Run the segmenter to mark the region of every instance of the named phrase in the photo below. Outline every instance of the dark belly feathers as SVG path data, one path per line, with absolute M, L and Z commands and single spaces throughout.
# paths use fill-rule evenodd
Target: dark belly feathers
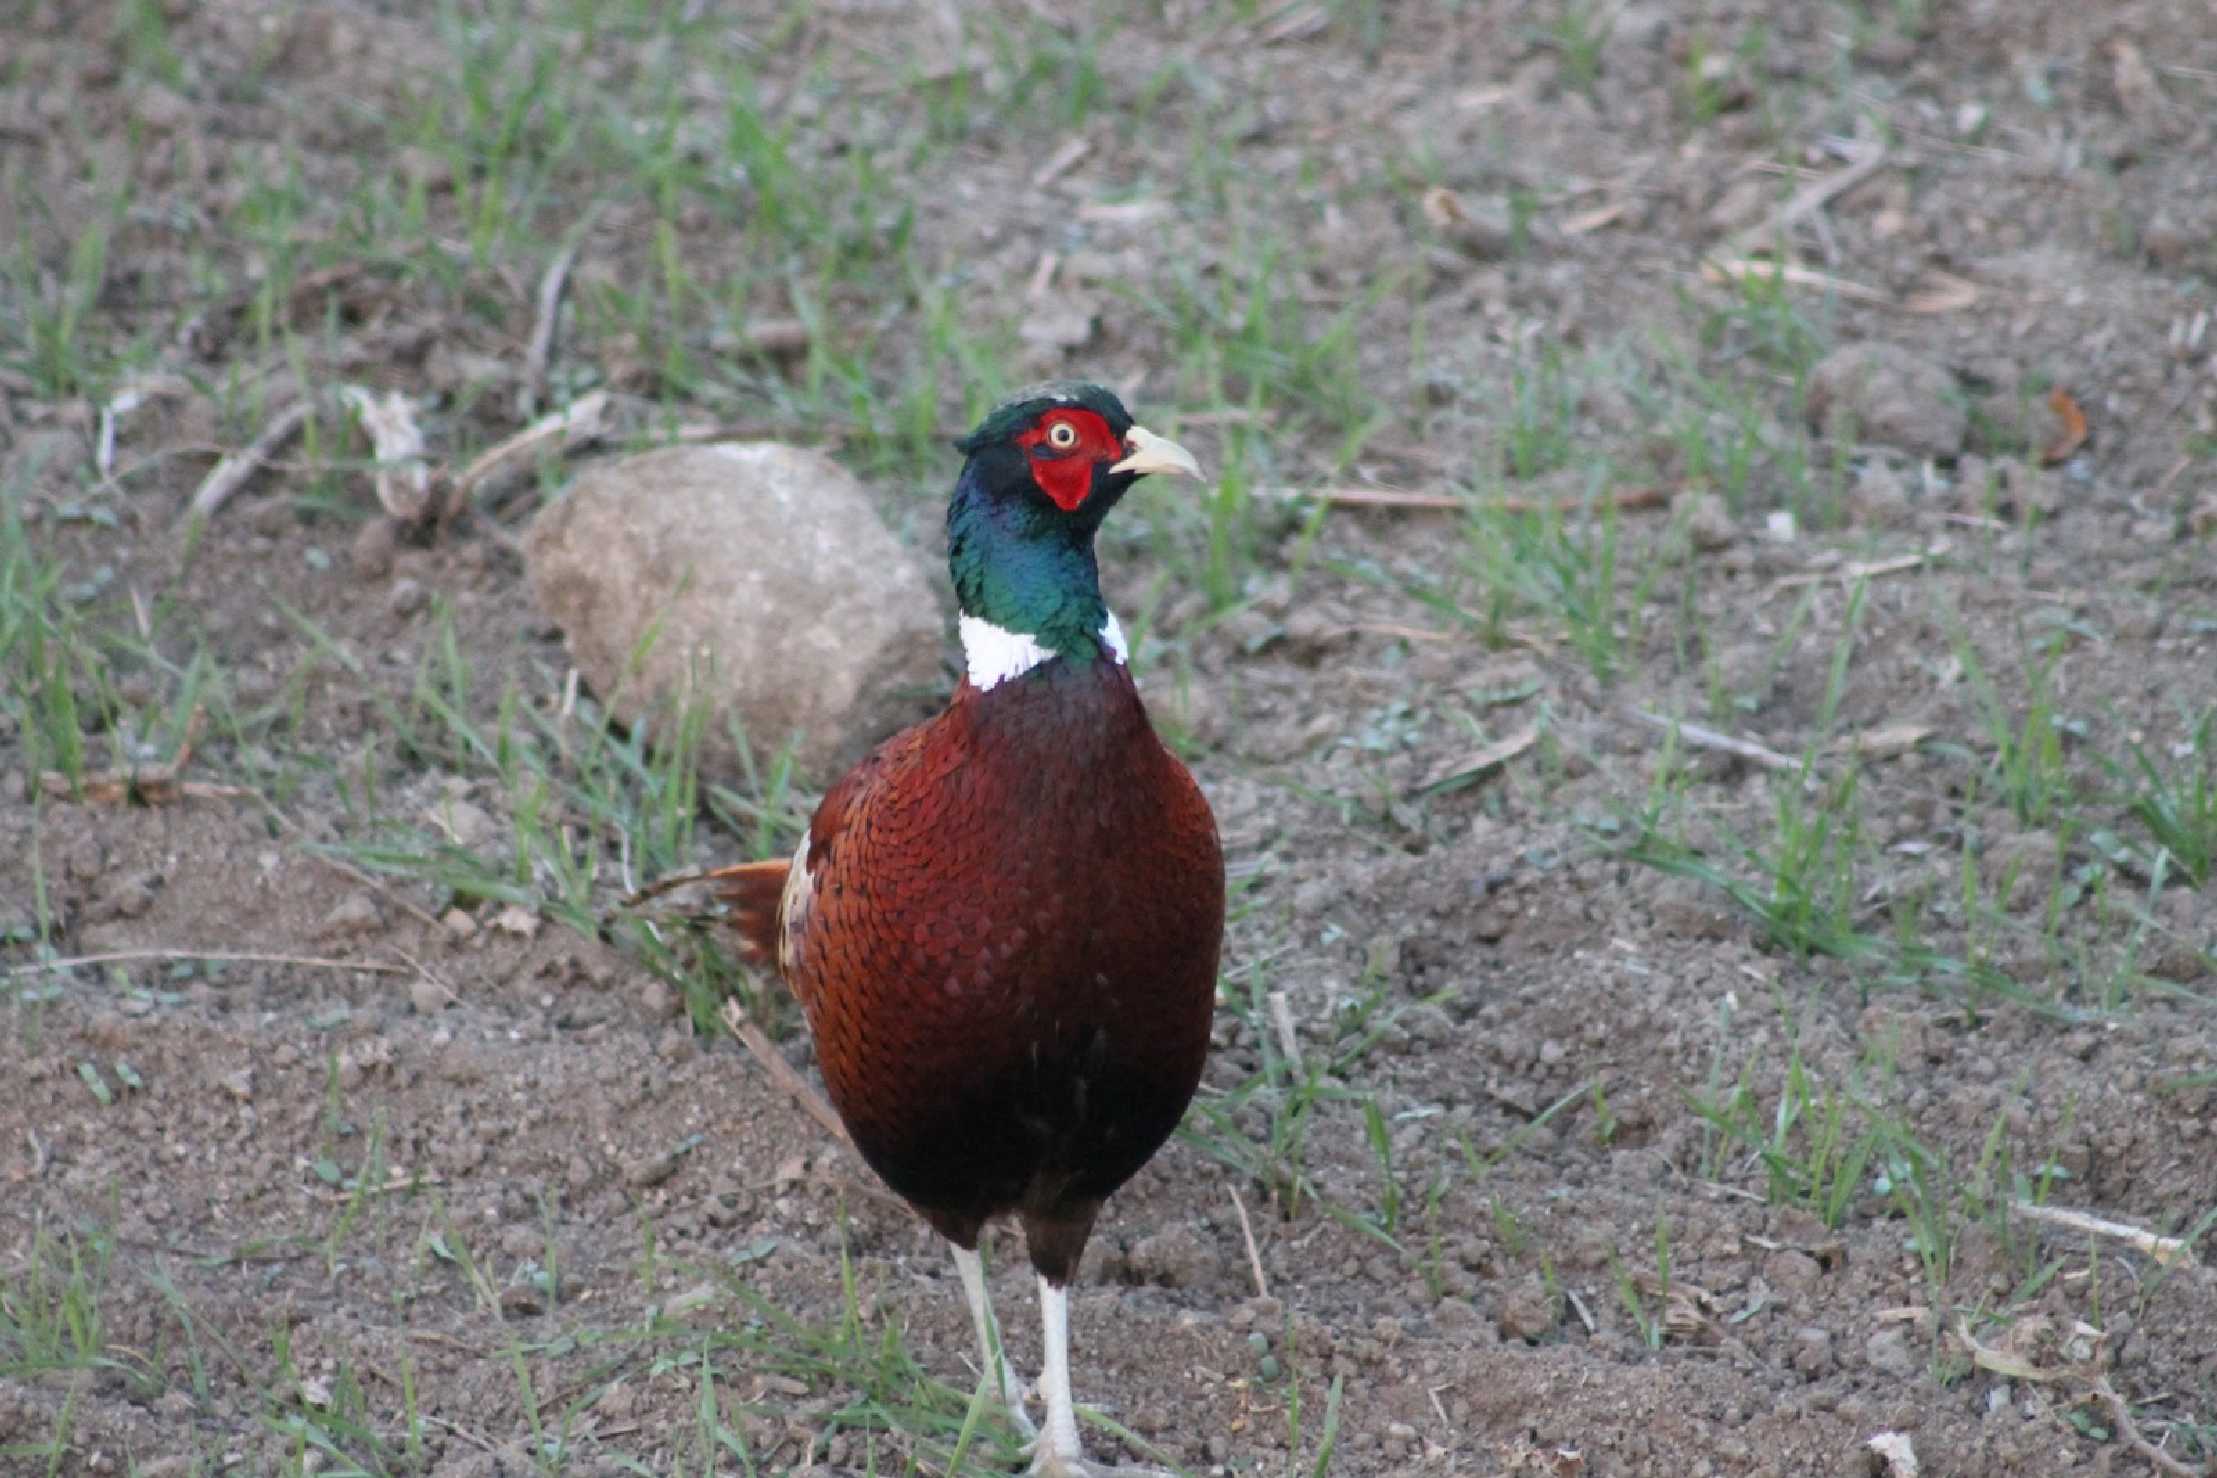
M 983 694 L 965 686 L 947 713 L 894 739 L 827 798 L 810 835 L 807 900 L 790 914 L 788 976 L 806 1009 L 832 1099 L 872 1168 L 958 1242 L 972 1244 L 985 1217 L 1019 1211 L 1028 1224 L 1076 1220 L 1079 1244 L 1099 1202 L 1134 1173 L 1173 1131 L 1199 1080 L 1209 1028 L 1223 916 L 1223 866 L 1212 816 L 1191 776 L 1155 737 L 1124 667 L 1058 661 Z

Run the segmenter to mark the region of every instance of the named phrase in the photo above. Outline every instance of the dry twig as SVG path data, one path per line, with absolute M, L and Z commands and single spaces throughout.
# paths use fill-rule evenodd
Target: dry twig
M 1675 731 L 1682 741 L 1694 747 L 1729 753 L 1764 768 L 1776 771 L 1799 770 L 1800 762 L 1756 742 L 1723 733 L 1700 725 L 1666 717 L 1638 707 L 1627 706 L 1617 710 L 1627 718 L 1668 732 Z
M 2189 1465 L 2174 1457 L 2146 1439 L 2131 1414 L 2129 1405 L 2105 1376 L 2093 1385 L 2090 1394 L 2104 1406 L 2118 1435 L 2126 1446 L 2158 1470 L 2177 1478 L 2207 1478 L 2210 1469 L 2202 1465 Z
M 2082 1212 L 2020 1200 L 2010 1202 L 2010 1210 L 2021 1217 L 2089 1235 L 2107 1237 L 2124 1242 L 2164 1266 L 2195 1266 L 2197 1259 L 2192 1245 L 2183 1239 L 2159 1235 L 2131 1225 L 2104 1219 Z
M 1779 262 L 1764 258 L 1737 257 L 1707 260 L 1702 265 L 1701 274 L 1705 280 L 1718 284 L 1752 279 L 1769 281 L 1790 286 L 1816 288 L 1846 298 L 1875 303 L 1892 303 L 1891 295 L 1882 290 L 1792 262 Z
M 1266 1298 L 1270 1295 L 1248 1212 L 1236 1186 L 1232 1186 L 1229 1190 L 1241 1227 L 1245 1246 L 1258 1297 Z
M 1883 143 L 1867 143 L 1860 155 L 1839 171 L 1803 187 L 1762 221 L 1724 240 L 1715 255 L 1738 258 L 1774 243 L 1788 228 L 1828 205 L 1833 200 L 1863 182 L 1885 164 L 1889 151 Z
M 1033 174 L 1030 183 L 1033 190 L 1044 190 L 1082 161 L 1090 149 L 1090 143 L 1081 135 L 1073 135 L 1052 153 Z
M 247 447 L 222 459 L 209 473 L 195 492 L 188 506 L 189 516 L 204 518 L 214 515 L 272 454 L 303 426 L 314 408 L 314 396 L 306 395 L 277 413 Z
M 543 395 L 555 342 L 562 301 L 570 274 L 594 215 L 590 210 L 549 264 L 542 277 L 536 295 L 534 326 L 524 356 L 521 404 L 526 414 L 537 410 Z
M 1569 514 L 1584 511 L 1590 500 L 1574 495 L 1537 499 L 1514 496 L 1483 498 L 1391 488 L 1356 486 L 1329 486 L 1320 488 L 1275 487 L 1261 490 L 1263 495 L 1287 501 L 1320 500 L 1337 507 L 1417 511 L 1460 511 L 1486 509 L 1512 514 L 1550 512 Z M 1658 487 L 1640 487 L 1615 491 L 1591 502 L 1623 511 L 1657 508 L 1669 503 L 1670 490 Z
M 1410 795 L 1421 795 L 1466 778 L 1485 778 L 1534 747 L 1539 736 L 1538 725 L 1528 725 L 1522 730 L 1441 765 L 1426 778 L 1410 787 Z
M 180 948 L 142 948 L 55 959 L 11 967 L 5 973 L 6 978 L 20 978 L 48 972 L 85 968 L 116 963 L 175 961 L 285 965 L 292 967 L 357 971 L 382 974 L 411 974 L 407 966 L 381 961 L 352 960 L 260 952 L 233 952 Z
M 727 999 L 721 1012 L 725 1025 L 782 1089 L 838 1142 L 851 1147 L 850 1135 L 836 1113 L 822 1097 L 786 1060 L 735 999 Z
M 40 773 L 39 786 L 48 795 L 63 799 L 77 798 L 88 804 L 166 804 L 182 799 L 234 799 L 254 796 L 256 792 L 244 787 L 181 780 L 179 775 L 188 762 L 205 720 L 205 711 L 196 707 L 190 714 L 179 747 L 170 760 L 146 766 L 104 770 L 86 774 L 74 783 L 68 775 L 54 770 Z
M 1302 1071 L 1303 1057 L 1287 993 L 1283 990 L 1274 990 L 1268 993 L 1268 1008 L 1278 1036 L 1281 1053 L 1294 1072 Z
M 1785 590 L 1838 580 L 1845 584 L 1903 573 L 1921 568 L 1947 553 L 1949 546 L 1943 541 L 1919 552 L 1872 561 L 1849 562 L 1834 568 L 1809 571 L 1776 579 L 1765 591 L 1762 598 L 1766 600 Z
M 441 516 L 450 521 L 461 514 L 479 487 L 558 440 L 563 451 L 572 451 L 599 439 L 604 433 L 609 393 L 596 390 L 558 411 L 551 412 L 478 455 L 453 479 Z

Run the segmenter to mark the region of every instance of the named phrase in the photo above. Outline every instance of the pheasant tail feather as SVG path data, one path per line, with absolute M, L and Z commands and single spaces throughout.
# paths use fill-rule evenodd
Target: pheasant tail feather
M 742 864 L 708 871 L 704 877 L 730 909 L 729 921 L 737 932 L 748 957 L 774 963 L 778 957 L 781 901 L 791 864 L 784 858 Z

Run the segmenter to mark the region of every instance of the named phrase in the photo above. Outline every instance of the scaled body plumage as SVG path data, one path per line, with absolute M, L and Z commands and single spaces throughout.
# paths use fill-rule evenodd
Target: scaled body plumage
M 943 714 L 892 738 L 827 792 L 792 863 L 753 864 L 724 874 L 740 932 L 779 967 L 805 1009 L 832 1101 L 866 1161 L 953 1244 L 988 1362 L 1000 1361 L 974 1249 L 984 1222 L 1005 1213 L 1020 1220 L 1040 1280 L 1048 1358 L 1041 1384 L 1048 1411 L 1034 1472 L 1084 1471 L 1068 1386 L 1066 1291 L 1100 1207 L 1170 1136 L 1197 1086 L 1205 1057 L 1223 923 L 1224 871 L 1215 824 L 1197 783 L 1153 732 L 1098 586 L 1092 536 L 1111 506 L 1145 472 L 1199 472 L 1184 450 L 1136 427 L 1115 397 L 1093 386 L 1049 386 L 1005 402 L 961 445 L 968 457 L 949 512 L 950 562 L 962 615 L 968 674 Z

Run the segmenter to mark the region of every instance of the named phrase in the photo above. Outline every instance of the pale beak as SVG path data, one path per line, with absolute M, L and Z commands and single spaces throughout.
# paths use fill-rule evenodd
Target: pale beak
M 1150 474 L 1173 473 L 1205 481 L 1201 467 L 1193 455 L 1183 447 L 1142 427 L 1133 425 L 1125 436 L 1126 457 L 1110 467 L 1112 473 Z

